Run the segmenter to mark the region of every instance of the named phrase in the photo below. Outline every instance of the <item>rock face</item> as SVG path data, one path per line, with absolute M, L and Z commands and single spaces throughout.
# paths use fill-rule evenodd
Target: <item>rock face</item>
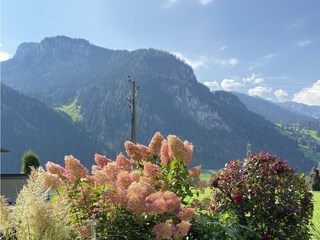
M 225 92 L 211 93 L 208 88 L 198 82 L 191 67 L 180 60 L 170 53 L 153 49 L 142 49 L 131 51 L 110 50 L 92 45 L 85 40 L 75 39 L 60 36 L 45 39 L 39 43 L 22 44 L 13 58 L 3 63 L 2 68 L 2 78 L 5 83 L 12 87 L 37 98 L 51 106 L 59 106 L 68 104 L 76 99 L 80 107 L 83 120 L 80 124 L 94 136 L 116 152 L 123 151 L 123 141 L 130 139 L 130 129 L 131 115 L 126 99 L 130 93 L 130 86 L 127 81 L 128 74 L 140 87 L 137 97 L 137 141 L 146 144 L 156 131 L 161 131 L 163 135 L 174 134 L 193 143 L 195 151 L 195 163 L 200 164 L 205 168 L 219 168 L 232 159 L 245 157 L 247 142 L 251 143 L 253 151 L 259 152 L 268 150 L 285 158 L 293 165 L 297 165 L 300 171 L 309 171 L 315 163 L 304 158 L 296 143 L 276 131 L 272 123 L 249 111 L 233 94 Z

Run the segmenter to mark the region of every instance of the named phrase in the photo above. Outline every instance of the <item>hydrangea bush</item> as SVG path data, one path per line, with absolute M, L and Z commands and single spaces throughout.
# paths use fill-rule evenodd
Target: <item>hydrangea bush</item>
M 75 236 L 79 235 L 85 238 L 93 234 L 108 239 L 181 239 L 188 235 L 192 220 L 196 214 L 192 198 L 198 190 L 194 186 L 199 184 L 199 176 L 201 168 L 197 166 L 188 170 L 188 166 L 192 160 L 193 146 L 187 141 L 182 141 L 174 135 L 169 135 L 166 140 L 157 131 L 148 146 L 125 141 L 125 148 L 129 158 L 120 153 L 114 161 L 100 154 L 95 154 L 96 165 L 92 166 L 92 175 L 74 156 L 65 156 L 65 168 L 50 162 L 46 163 L 45 188 L 55 189 L 57 198 L 65 197 L 70 200 L 71 206 L 70 216 L 73 224 L 76 228 Z M 94 228 L 96 233 L 91 232 Z
M 258 154 L 253 154 L 243 161 L 235 160 L 231 161 L 226 167 L 214 174 L 211 179 L 211 185 L 218 190 L 214 196 L 214 200 L 216 201 L 222 212 L 232 212 L 237 216 L 237 220 L 240 225 L 249 225 L 253 230 L 261 235 L 263 240 L 274 239 L 310 239 L 310 225 L 313 211 L 312 194 L 306 183 L 303 175 L 299 175 L 295 173 L 295 169 L 288 166 L 287 162 L 274 156 L 269 153 L 262 153 Z
M 212 176 L 210 189 L 205 189 L 214 196 L 209 198 L 198 197 L 207 185 L 199 180 L 201 166 L 189 167 L 192 161 L 193 147 L 188 141 L 183 141 L 171 134 L 166 139 L 157 131 L 148 146 L 125 141 L 126 156 L 120 153 L 114 161 L 97 153 L 94 157 L 95 163 L 90 172 L 74 156 L 65 156 L 65 167 L 50 162 L 46 164 L 46 172 L 40 169 L 31 173 L 28 183 L 19 195 L 15 208 L 11 211 L 4 198 L 0 196 L 0 239 L 3 234 L 5 239 L 129 239 L 183 239 L 194 240 L 225 239 L 230 240 L 267 239 L 310 239 L 309 228 L 313 209 L 312 198 L 303 176 L 296 174 L 294 169 L 289 167 L 286 162 L 268 153 L 253 154 L 243 161 L 234 160 Z M 47 193 L 51 193 L 50 202 Z

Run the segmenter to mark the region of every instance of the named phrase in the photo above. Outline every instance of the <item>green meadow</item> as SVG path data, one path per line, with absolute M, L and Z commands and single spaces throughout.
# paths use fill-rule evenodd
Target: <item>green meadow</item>
M 55 110 L 61 111 L 65 113 L 71 117 L 74 122 L 81 121 L 83 120 L 83 117 L 80 112 L 81 112 L 81 106 L 78 106 L 77 104 L 78 100 L 76 97 L 69 105 L 65 105 L 58 107 L 55 108 Z
M 316 240 L 320 239 L 320 192 L 313 192 L 314 209 L 313 216 L 313 223 L 314 227 L 313 232 L 314 236 L 313 239 Z

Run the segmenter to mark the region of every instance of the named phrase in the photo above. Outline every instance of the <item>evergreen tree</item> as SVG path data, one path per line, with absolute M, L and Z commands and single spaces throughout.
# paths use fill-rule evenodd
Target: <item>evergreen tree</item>
M 40 167 L 40 159 L 38 155 L 34 152 L 31 150 L 29 150 L 25 152 L 22 158 L 22 167 L 21 172 L 24 173 L 30 174 L 32 169 L 30 168 L 32 167 L 36 168 Z
M 312 190 L 315 191 L 320 191 L 320 166 L 317 167 L 319 168 L 312 168 L 311 172 L 310 173 L 308 178 L 308 182 L 311 187 Z

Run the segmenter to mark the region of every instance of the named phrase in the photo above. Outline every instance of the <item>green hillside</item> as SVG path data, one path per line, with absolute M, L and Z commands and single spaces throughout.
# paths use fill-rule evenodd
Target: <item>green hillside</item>
M 78 99 L 76 98 L 68 105 L 63 105 L 59 107 L 55 107 L 54 109 L 65 113 L 69 116 L 71 117 L 74 122 L 78 122 L 83 120 L 83 116 L 81 114 L 81 106 L 78 105 Z
M 296 141 L 299 145 L 299 147 L 306 157 L 310 158 L 317 162 L 320 162 L 320 136 L 319 132 L 320 124 L 320 120 L 308 120 L 310 121 L 305 121 L 293 123 L 277 123 L 277 127 L 278 126 L 281 133 L 287 136 Z

